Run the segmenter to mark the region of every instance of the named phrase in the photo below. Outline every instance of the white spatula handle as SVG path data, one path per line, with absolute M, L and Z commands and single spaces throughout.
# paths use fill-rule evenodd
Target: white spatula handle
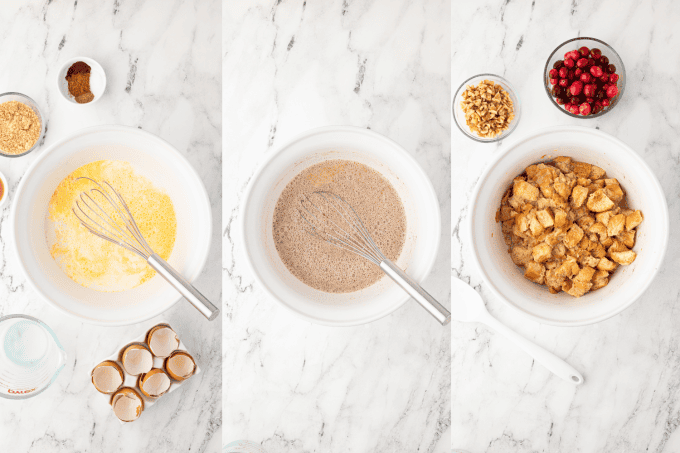
M 559 377 L 573 384 L 578 385 L 584 382 L 584 378 L 577 370 L 560 358 L 518 334 L 492 317 L 488 312 L 484 312 L 479 318 L 478 321 L 485 324 L 503 335 L 525 351 L 546 368 Z

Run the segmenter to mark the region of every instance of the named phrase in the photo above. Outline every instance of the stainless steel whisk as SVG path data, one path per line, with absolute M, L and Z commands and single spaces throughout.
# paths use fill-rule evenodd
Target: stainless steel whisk
M 180 274 L 158 255 L 154 252 L 142 235 L 124 199 L 107 181 L 102 182 L 106 187 L 93 179 L 86 177 L 80 177 L 76 180 L 89 180 L 96 186 L 91 189 L 81 192 L 72 211 L 83 226 L 93 234 L 103 239 L 118 245 L 136 254 L 146 260 L 148 264 L 176 289 L 209 320 L 215 320 L 220 310 L 216 307 Z M 108 211 L 95 201 L 91 194 L 99 193 L 112 209 Z
M 358 255 L 375 264 L 433 316 L 442 325 L 449 324 L 451 317 L 450 312 L 428 293 L 415 281 L 405 273 L 391 261 L 385 257 L 375 243 L 364 224 L 351 205 L 341 197 L 331 192 L 319 191 L 303 198 L 300 203 L 299 213 L 306 223 L 305 228 L 306 232 L 330 244 Z

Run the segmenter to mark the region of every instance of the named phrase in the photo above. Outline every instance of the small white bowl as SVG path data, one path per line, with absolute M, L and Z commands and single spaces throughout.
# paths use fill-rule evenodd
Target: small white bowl
M 0 198 L 0 209 L 2 209 L 7 205 L 9 198 L 9 190 L 8 181 L 4 174 L 0 171 L 0 180 L 3 186 L 2 195 Z
M 271 155 L 255 174 L 246 192 L 241 215 L 241 228 L 247 261 L 258 283 L 272 298 L 304 319 L 316 323 L 335 326 L 349 326 L 367 323 L 392 313 L 409 300 L 408 294 L 386 277 L 367 288 L 352 293 L 338 294 L 325 293 L 307 286 L 290 273 L 281 260 L 276 249 L 272 232 L 272 224 L 274 209 L 280 195 L 288 183 L 305 168 L 326 160 L 343 159 L 362 163 L 379 172 L 393 185 L 404 205 L 407 223 L 406 240 L 401 255 L 395 263 L 419 283 L 428 275 L 434 264 L 439 246 L 441 227 L 439 204 L 433 186 L 425 173 L 413 157 L 398 144 L 379 134 L 363 128 L 334 126 L 310 130 L 293 139 Z
M 101 65 L 91 58 L 81 56 L 70 59 L 65 62 L 57 74 L 57 87 L 63 98 L 72 103 L 78 105 L 90 105 L 98 101 L 100 97 L 104 94 L 106 86 L 106 75 Z M 94 99 L 90 102 L 83 104 L 77 103 L 74 97 L 69 93 L 67 80 L 65 78 L 70 67 L 79 60 L 89 65 L 91 69 L 90 78 L 90 91 L 94 94 Z
M 541 323 L 559 326 L 579 326 L 597 323 L 618 314 L 638 299 L 650 285 L 663 262 L 669 238 L 669 215 L 665 197 L 661 186 L 652 171 L 638 154 L 618 139 L 593 128 L 573 126 L 561 126 L 541 130 L 507 146 L 488 167 L 480 178 L 470 201 L 469 227 L 474 261 L 483 278 L 496 296 L 512 308 Z M 618 179 L 627 195 L 628 207 L 642 211 L 644 220 L 638 229 L 634 251 L 638 253 L 636 260 L 630 266 L 620 266 L 612 276 L 608 285 L 576 299 L 563 292 L 551 295 L 546 287 L 535 284 L 524 278 L 522 270 L 512 262 L 501 231 L 501 224 L 494 219 L 502 197 L 516 175 L 523 173 L 526 167 L 536 162 L 549 160 L 562 155 L 602 167 L 609 177 Z

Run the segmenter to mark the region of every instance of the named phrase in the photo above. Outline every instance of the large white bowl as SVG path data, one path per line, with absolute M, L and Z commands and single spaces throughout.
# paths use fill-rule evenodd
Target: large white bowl
M 246 194 L 241 215 L 241 226 L 247 259 L 255 278 L 270 296 L 302 318 L 315 323 L 338 326 L 358 325 L 376 320 L 396 310 L 410 298 L 406 293 L 386 277 L 371 286 L 360 291 L 344 294 L 330 294 L 308 287 L 291 274 L 280 259 L 273 240 L 272 222 L 275 205 L 285 186 L 302 170 L 324 160 L 335 159 L 352 160 L 366 165 L 380 172 L 395 188 L 404 204 L 407 222 L 406 241 L 401 255 L 396 263 L 417 281 L 422 281 L 430 271 L 434 263 L 439 245 L 441 227 L 439 206 L 434 188 L 423 170 L 403 148 L 385 137 L 369 130 L 352 127 L 325 127 L 307 131 L 283 146 L 260 167 L 251 181 Z
M 167 191 L 173 202 L 177 220 L 177 232 L 175 244 L 168 262 L 190 281 L 198 277 L 207 259 L 212 229 L 212 217 L 208 195 L 200 178 L 186 159 L 172 146 L 160 138 L 138 129 L 120 126 L 98 126 L 85 129 L 52 145 L 30 167 L 20 183 L 12 206 L 11 226 L 15 251 L 21 268 L 32 287 L 50 304 L 61 311 L 91 323 L 103 325 L 126 325 L 141 322 L 160 314 L 182 298 L 179 293 L 158 275 L 136 288 L 122 292 L 101 292 L 83 287 L 68 278 L 51 256 L 47 245 L 45 223 L 49 201 L 58 184 L 73 171 L 83 165 L 98 160 L 122 160 L 130 162 L 136 171 Z
M 578 326 L 596 323 L 618 314 L 640 297 L 649 286 L 662 264 L 669 237 L 669 217 L 664 193 L 657 179 L 641 157 L 621 141 L 596 129 L 572 126 L 543 129 L 506 147 L 481 176 L 470 202 L 469 228 L 475 263 L 491 290 L 511 307 L 541 323 L 562 326 Z M 642 210 L 645 219 L 638 229 L 637 240 L 634 250 L 639 254 L 632 265 L 619 267 L 606 287 L 577 298 L 562 292 L 554 295 L 549 293 L 546 287 L 535 284 L 524 278 L 522 270 L 512 262 L 504 242 L 500 224 L 494 221 L 503 194 L 515 176 L 521 174 L 528 165 L 563 155 L 598 166 L 606 170 L 608 177 L 617 178 L 626 192 L 629 207 Z

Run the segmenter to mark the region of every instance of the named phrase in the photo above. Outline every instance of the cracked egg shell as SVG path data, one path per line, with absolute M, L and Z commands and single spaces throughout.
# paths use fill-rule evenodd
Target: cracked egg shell
M 119 360 L 122 364 L 125 371 L 132 376 L 137 376 L 141 374 L 148 373 L 153 367 L 153 355 L 143 343 L 134 343 L 126 346 L 120 353 Z
M 147 373 L 140 375 L 138 379 L 138 386 L 141 392 L 146 396 L 152 398 L 157 398 L 166 393 L 169 389 L 171 384 L 171 380 L 164 370 L 155 368 Z
M 105 394 L 111 394 L 118 390 L 123 385 L 124 379 L 124 374 L 119 364 L 113 361 L 106 360 L 100 363 L 92 370 L 91 375 L 92 382 L 98 392 Z
M 112 395 L 110 403 L 117 418 L 124 422 L 131 422 L 136 420 L 140 416 L 144 409 L 144 402 L 141 396 L 133 389 L 129 387 L 123 387 Z
M 147 344 L 152 353 L 157 357 L 162 358 L 166 358 L 179 347 L 180 341 L 177 335 L 169 325 L 165 324 L 159 324 L 151 329 L 148 333 L 146 339 Z
M 165 370 L 172 379 L 180 382 L 186 380 L 194 374 L 196 369 L 196 365 L 192 356 L 185 351 L 179 350 L 174 352 L 165 360 L 164 365 Z

